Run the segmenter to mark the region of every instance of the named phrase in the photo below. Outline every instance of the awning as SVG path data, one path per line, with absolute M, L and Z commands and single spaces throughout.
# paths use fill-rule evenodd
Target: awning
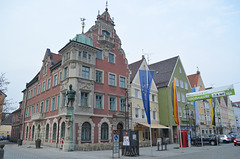
M 151 128 L 159 128 L 164 129 L 168 129 L 170 128 L 163 125 L 155 123 L 153 123 L 151 124 Z M 144 125 L 142 126 L 150 127 L 150 125 L 147 123 L 143 123 L 139 122 L 136 124 Z

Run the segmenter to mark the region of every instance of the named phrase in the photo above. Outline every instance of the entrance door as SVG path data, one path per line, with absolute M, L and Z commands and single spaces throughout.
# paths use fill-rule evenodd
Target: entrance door
M 122 123 L 118 123 L 117 125 L 117 129 L 119 133 L 119 142 L 122 142 L 123 134 L 122 136 L 123 124 Z

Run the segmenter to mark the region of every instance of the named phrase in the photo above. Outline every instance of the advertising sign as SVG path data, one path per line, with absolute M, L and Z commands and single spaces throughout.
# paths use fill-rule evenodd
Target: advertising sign
M 123 146 L 129 146 L 130 145 L 129 136 L 124 136 L 123 139 Z
M 188 93 L 187 92 L 186 97 L 188 102 L 189 102 L 201 100 L 208 99 L 216 98 L 226 96 L 235 95 L 235 91 L 233 87 L 233 85 L 229 85 L 229 86 L 220 87 L 212 89 L 196 92 Z

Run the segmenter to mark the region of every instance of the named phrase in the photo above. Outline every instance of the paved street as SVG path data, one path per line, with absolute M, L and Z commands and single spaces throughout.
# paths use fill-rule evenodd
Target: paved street
M 171 159 L 239 159 L 240 147 L 234 147 L 233 144 L 222 144 L 219 146 L 213 146 L 195 147 L 179 149 L 174 148 L 178 146 L 175 144 L 170 144 L 167 151 L 156 151 L 157 148 L 155 146 L 152 148 L 153 158 L 151 154 L 151 147 L 144 148 L 140 148 L 140 156 L 134 158 L 148 158 Z M 68 152 L 64 152 L 56 148 L 44 146 L 40 149 L 36 149 L 34 145 L 29 145 L 17 146 L 17 144 L 6 144 L 4 148 L 5 152 L 4 159 L 62 159 L 80 159 L 78 158 L 86 159 L 84 158 L 93 159 L 103 159 L 112 158 L 112 150 L 98 151 L 90 151 L 86 152 L 80 151 Z M 130 157 L 120 156 L 125 159 L 132 158 L 134 157 Z M 117 154 L 115 157 L 117 158 Z

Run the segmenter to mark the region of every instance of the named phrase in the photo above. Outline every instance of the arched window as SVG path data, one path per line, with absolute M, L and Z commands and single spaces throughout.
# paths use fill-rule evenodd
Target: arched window
M 102 30 L 102 35 L 110 36 L 110 33 L 108 31 L 104 30 Z
M 26 129 L 26 135 L 25 133 L 26 136 L 26 140 L 28 137 L 28 125 Z
M 52 140 L 54 140 L 55 142 L 56 138 L 57 124 L 55 122 L 53 125 L 53 136 Z
M 64 137 L 65 137 L 65 122 L 63 122 L 61 126 L 61 138 Z
M 45 139 L 48 140 L 49 136 L 49 124 L 47 124 L 46 129 L 46 134 Z
M 82 141 L 91 141 L 91 127 L 90 123 L 86 122 L 84 124 L 83 122 L 82 129 L 82 133 L 81 137 Z
M 35 126 L 33 124 L 32 129 L 32 139 L 34 139 L 34 132 Z
M 103 123 L 101 126 L 101 140 L 108 140 L 108 124 L 107 123 Z

